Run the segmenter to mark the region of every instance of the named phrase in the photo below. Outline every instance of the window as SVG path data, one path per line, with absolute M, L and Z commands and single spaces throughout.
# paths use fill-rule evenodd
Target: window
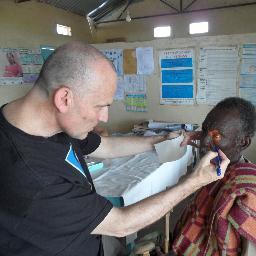
M 208 31 L 208 22 L 200 22 L 198 23 L 191 23 L 189 29 L 189 33 L 192 34 L 196 34 L 207 33 Z
M 66 26 L 58 24 L 57 25 L 57 33 L 63 35 L 71 36 L 72 35 L 71 32 L 71 27 Z
M 170 37 L 171 35 L 171 26 L 163 26 L 161 27 L 155 27 L 154 30 L 154 36 L 155 38 L 164 37 Z

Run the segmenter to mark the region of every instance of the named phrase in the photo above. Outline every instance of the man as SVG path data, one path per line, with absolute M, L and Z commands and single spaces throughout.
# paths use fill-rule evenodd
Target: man
M 214 165 L 209 161 L 217 155 L 214 151 L 206 155 L 190 177 L 175 187 L 130 206 L 122 208 L 114 208 L 110 202 L 96 193 L 83 156 L 90 154 L 96 157 L 107 158 L 139 153 L 153 148 L 153 144 L 164 139 L 160 136 L 148 138 L 135 138 L 100 137 L 91 131 L 101 121 L 106 122 L 108 118 L 108 108 L 112 102 L 116 87 L 116 75 L 112 65 L 99 51 L 92 47 L 79 42 L 72 42 L 60 47 L 47 59 L 35 84 L 27 95 L 2 107 L 0 119 L 0 161 L 0 255 L 17 255 L 21 256 L 38 255 L 87 256 L 103 255 L 101 235 L 124 236 L 134 232 L 159 219 L 175 205 L 187 196 L 202 186 L 220 178 L 216 174 Z M 223 160 L 221 166 L 224 173 L 229 161 L 224 154 L 220 151 Z
M 214 145 L 219 147 L 226 155 L 230 159 L 230 163 L 223 179 L 210 184 L 201 189 L 195 196 L 189 207 L 185 211 L 175 230 L 173 248 L 177 255 L 229 255 L 231 256 L 240 255 L 243 248 L 243 241 L 247 240 L 256 244 L 256 232 L 255 228 L 256 222 L 256 165 L 248 162 L 241 154 L 251 144 L 251 140 L 254 135 L 256 127 L 256 118 L 255 107 L 249 102 L 241 98 L 233 97 L 225 99 L 219 103 L 209 112 L 202 125 L 200 145 L 200 152 L 201 156 L 205 155 Z

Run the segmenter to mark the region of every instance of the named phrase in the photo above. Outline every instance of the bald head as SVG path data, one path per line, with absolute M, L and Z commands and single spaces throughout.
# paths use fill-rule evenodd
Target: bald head
M 72 42 L 63 45 L 56 49 L 48 58 L 44 64 L 42 68 L 38 79 L 35 84 L 36 85 L 45 90 L 48 94 L 52 91 L 62 86 L 67 86 L 74 90 L 78 92 L 84 92 L 90 89 L 94 84 L 95 76 L 97 76 L 97 65 L 102 62 L 114 71 L 114 68 L 111 62 L 107 60 L 105 56 L 101 52 L 95 48 L 91 46 L 81 42 Z

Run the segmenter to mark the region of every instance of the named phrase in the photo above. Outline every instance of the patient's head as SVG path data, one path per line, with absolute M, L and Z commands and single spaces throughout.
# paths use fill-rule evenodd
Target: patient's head
M 243 150 L 247 148 L 250 144 L 256 128 L 256 117 L 255 108 L 250 102 L 238 97 L 230 97 L 232 98 L 227 98 L 220 102 L 209 112 L 204 121 L 202 125 L 202 137 L 200 143 L 200 153 L 201 155 L 205 154 L 208 150 L 212 149 L 211 144 L 212 134 L 217 133 L 217 137 L 219 133 L 219 137 L 217 143 L 219 148 L 225 153 L 232 163 L 239 161 Z

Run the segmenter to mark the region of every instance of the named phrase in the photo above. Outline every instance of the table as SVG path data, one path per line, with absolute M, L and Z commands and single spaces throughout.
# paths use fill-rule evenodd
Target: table
M 194 154 L 191 146 L 187 146 L 186 153 L 178 160 L 161 164 L 159 162 L 155 151 L 146 152 L 132 156 L 113 159 L 103 161 L 104 167 L 100 170 L 91 173 L 97 193 L 107 198 L 116 206 L 126 206 L 137 202 L 152 195 L 164 190 L 168 187 L 175 185 L 178 182 L 179 178 L 187 172 L 187 167 L 194 161 Z

